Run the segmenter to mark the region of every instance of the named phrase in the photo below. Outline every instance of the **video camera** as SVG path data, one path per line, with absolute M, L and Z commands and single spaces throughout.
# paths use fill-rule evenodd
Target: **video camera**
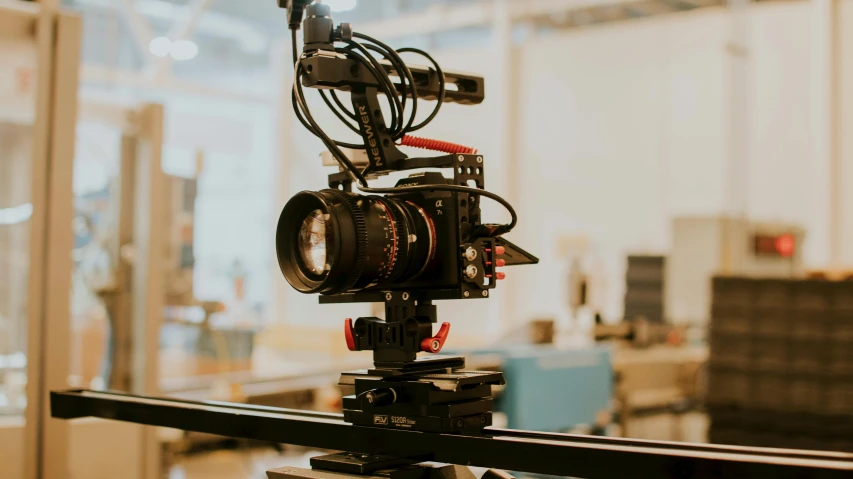
M 339 302 L 329 296 L 345 296 L 338 301 L 385 301 L 385 292 L 406 291 L 422 300 L 484 298 L 503 276 L 501 266 L 535 263 L 539 260 L 501 237 L 516 225 L 515 213 L 505 199 L 484 190 L 484 158 L 473 149 L 447 142 L 413 137 L 408 134 L 432 122 L 444 101 L 478 105 L 484 99 L 483 78 L 459 73 L 445 73 L 427 53 L 412 48 L 395 50 L 374 39 L 352 31 L 348 23 L 335 27 L 327 5 L 311 4 L 306 9 L 302 56 L 295 57 L 294 107 L 297 115 L 308 130 L 321 138 L 341 170 L 329 177 L 330 190 L 300 192 L 285 205 L 277 226 L 276 247 L 279 264 L 288 283 L 300 292 L 324 294 L 324 302 Z M 338 118 L 361 137 L 361 143 L 351 144 L 330 139 L 315 122 L 305 102 L 302 86 L 315 87 Z M 419 172 L 399 181 L 394 188 L 369 188 L 366 180 L 391 172 L 427 168 L 452 169 L 452 179 L 435 172 Z M 496 199 L 510 211 L 513 219 L 507 226 L 481 223 L 480 196 Z M 438 102 L 429 117 L 415 126 L 418 99 L 431 98 Z M 415 146 L 446 154 L 428 158 L 408 158 L 397 146 Z M 399 56 L 404 52 L 419 53 L 434 65 L 430 68 L 408 66 Z M 384 93 L 392 116 L 388 125 L 377 94 Z M 348 109 L 337 95 L 338 91 L 350 92 L 352 110 Z M 350 192 L 353 180 L 363 193 L 381 193 L 386 196 L 363 196 Z M 455 85 L 454 89 L 446 88 L 449 81 Z

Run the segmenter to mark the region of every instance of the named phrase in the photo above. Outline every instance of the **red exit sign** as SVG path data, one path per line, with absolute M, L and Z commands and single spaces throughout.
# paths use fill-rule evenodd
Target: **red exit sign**
M 787 233 L 777 235 L 756 234 L 753 241 L 754 247 L 754 251 L 757 256 L 768 256 L 786 258 L 790 258 L 794 256 L 797 247 L 796 240 L 793 234 Z

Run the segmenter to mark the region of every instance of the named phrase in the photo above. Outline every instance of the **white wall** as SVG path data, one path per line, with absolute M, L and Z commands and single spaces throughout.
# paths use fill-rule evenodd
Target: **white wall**
M 513 285 L 524 292 L 517 320 L 565 309 L 567 262 L 558 252 L 559 236 L 587 235 L 611 282 L 617 283 L 626 251 L 663 251 L 667 245 L 667 222 L 671 203 L 683 210 L 710 212 L 720 208 L 722 198 L 719 165 L 723 147 L 721 45 L 725 27 L 720 18 L 690 15 L 611 25 L 538 38 L 524 45 L 522 93 L 524 97 L 520 129 L 522 135 L 520 159 L 528 165 L 520 185 L 524 204 L 520 229 L 525 245 L 540 255 L 541 265 L 523 272 L 523 280 Z M 615 283 L 608 288 L 608 315 L 617 315 L 622 289 Z
M 829 229 L 829 158 L 814 158 L 812 152 L 812 143 L 822 140 L 813 129 L 814 118 L 810 117 L 812 103 L 820 100 L 812 97 L 811 82 L 821 81 L 810 68 L 812 55 L 819 55 L 811 30 L 812 5 L 808 2 L 763 4 L 757 7 L 752 18 L 752 68 L 750 124 L 750 168 L 748 172 L 748 213 L 753 219 L 799 223 L 806 228 L 804 261 L 811 266 L 822 267 L 828 261 Z
M 521 301 L 516 320 L 525 320 L 544 311 L 564 310 L 567 261 L 558 253 L 559 236 L 587 233 L 608 277 L 606 318 L 621 316 L 625 254 L 633 252 L 665 252 L 670 246 L 669 220 L 672 216 L 718 214 L 726 210 L 728 189 L 727 168 L 731 142 L 732 86 L 729 50 L 730 13 L 722 9 L 703 9 L 694 12 L 585 29 L 535 39 L 525 45 L 521 68 L 524 73 L 521 160 L 530 165 L 522 184 L 525 205 L 520 230 L 526 234 L 526 244 L 544 260 L 517 283 L 526 298 L 535 297 L 536 301 Z M 749 91 L 751 102 L 747 105 L 750 166 L 742 172 L 747 175 L 747 214 L 754 219 L 790 221 L 806 226 L 809 236 L 804 250 L 807 263 L 822 265 L 826 259 L 828 216 L 828 169 L 810 158 L 810 6 L 808 2 L 759 4 L 750 11 Z
M 841 21 L 840 36 L 838 43 L 841 59 L 840 66 L 839 89 L 842 96 L 838 99 L 841 124 L 839 132 L 840 138 L 840 151 L 842 167 L 841 174 L 843 179 L 841 196 L 842 232 L 842 258 L 845 265 L 853 265 L 853 91 L 851 87 L 853 83 L 853 1 L 847 0 L 840 3 L 839 10 Z

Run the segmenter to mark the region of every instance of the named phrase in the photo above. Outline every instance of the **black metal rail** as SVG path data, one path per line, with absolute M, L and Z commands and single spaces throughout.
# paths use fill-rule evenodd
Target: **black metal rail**
M 484 436 L 446 435 L 405 430 L 354 426 L 343 421 L 341 415 L 218 402 L 201 402 L 155 398 L 82 390 L 51 392 L 51 412 L 53 417 L 63 419 L 94 417 L 236 437 L 370 454 L 425 455 L 439 462 L 547 474 L 588 478 L 777 478 L 853 478 L 853 454 L 648 441 L 486 428 Z

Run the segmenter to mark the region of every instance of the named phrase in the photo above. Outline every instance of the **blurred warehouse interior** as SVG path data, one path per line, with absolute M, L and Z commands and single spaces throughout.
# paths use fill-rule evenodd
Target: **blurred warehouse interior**
M 489 160 L 488 187 L 508 198 L 519 212 L 520 226 L 509 238 L 538 255 L 540 264 L 511 271 L 489 300 L 438 303 L 441 316 L 454 324 L 448 351 L 466 355 L 470 367 L 503 370 L 509 384 L 496 399 L 503 426 L 521 429 L 853 452 L 853 295 L 853 89 L 853 0 L 428 0 L 324 0 L 341 20 L 394 46 L 426 49 L 447 69 L 476 72 L 486 78 L 486 101 L 477 109 L 449 103 L 426 132 L 431 137 L 476 147 Z M 326 187 L 321 143 L 293 119 L 290 94 L 293 73 L 286 19 L 274 1 L 178 0 L 0 0 L 0 456 L 8 478 L 71 477 L 262 477 L 266 466 L 305 462 L 308 451 L 224 440 L 218 437 L 95 420 L 64 424 L 46 417 L 45 391 L 74 387 L 335 411 L 340 410 L 339 372 L 369 365 L 370 354 L 349 352 L 341 334 L 342 319 L 380 313 L 363 304 L 322 305 L 286 285 L 275 256 L 274 229 L 281 208 L 294 193 Z M 313 93 L 308 98 L 318 120 L 336 139 L 350 137 Z M 482 204 L 489 221 L 506 221 L 499 204 Z

